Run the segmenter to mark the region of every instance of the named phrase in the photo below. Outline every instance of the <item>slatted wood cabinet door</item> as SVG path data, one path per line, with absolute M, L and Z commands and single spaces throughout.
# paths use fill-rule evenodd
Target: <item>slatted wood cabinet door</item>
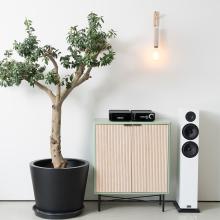
M 169 189 L 168 188 L 168 162 L 169 142 L 168 138 L 169 126 L 167 125 L 141 125 L 137 126 L 133 126 L 132 129 L 133 134 L 132 145 L 132 192 L 140 192 L 159 193 L 167 193 Z
M 157 122 L 151 123 L 136 123 L 129 122 L 125 124 L 110 122 L 102 124 L 99 123 L 95 125 L 95 143 L 96 147 L 95 158 L 95 191 L 100 194 L 109 193 L 134 193 L 165 194 L 169 193 L 169 123 L 161 123 Z
M 131 142 L 132 130 L 131 126 L 120 125 L 102 124 L 96 124 L 95 128 L 96 144 L 95 160 L 96 166 L 95 165 L 96 179 L 95 184 L 96 192 L 103 193 L 113 192 L 117 193 L 122 192 L 131 192 Z

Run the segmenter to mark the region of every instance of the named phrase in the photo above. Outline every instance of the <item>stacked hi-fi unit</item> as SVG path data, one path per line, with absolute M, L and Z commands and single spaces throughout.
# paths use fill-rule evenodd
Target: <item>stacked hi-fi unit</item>
M 143 122 L 145 121 L 150 122 L 155 120 L 155 113 L 153 111 L 149 110 L 115 110 L 109 110 L 109 120 L 112 121 L 138 121 Z
M 190 109 L 186 110 L 181 109 L 179 113 L 180 121 L 180 136 L 178 156 L 179 156 L 179 169 L 177 193 L 177 200 L 174 204 L 179 212 L 199 212 L 198 205 L 198 169 L 199 147 L 199 111 Z

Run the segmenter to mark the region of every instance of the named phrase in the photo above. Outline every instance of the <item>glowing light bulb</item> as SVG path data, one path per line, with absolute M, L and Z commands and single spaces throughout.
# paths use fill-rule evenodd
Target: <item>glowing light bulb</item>
M 160 59 L 160 55 L 159 50 L 158 48 L 154 48 L 154 50 L 152 54 L 152 57 L 154 61 L 158 61 Z

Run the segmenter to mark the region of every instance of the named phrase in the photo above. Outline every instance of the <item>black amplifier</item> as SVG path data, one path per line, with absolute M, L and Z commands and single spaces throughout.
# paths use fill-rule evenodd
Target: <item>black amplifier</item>
M 109 120 L 112 121 L 130 121 L 131 119 L 131 111 L 127 110 L 109 110 Z
M 131 120 L 134 121 L 154 121 L 155 119 L 155 113 L 153 111 L 149 110 L 132 110 L 131 113 Z

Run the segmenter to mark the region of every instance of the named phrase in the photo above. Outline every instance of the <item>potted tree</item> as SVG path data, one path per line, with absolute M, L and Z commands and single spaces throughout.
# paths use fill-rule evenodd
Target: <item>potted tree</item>
M 50 45 L 41 46 L 34 29 L 30 20 L 26 19 L 24 23 L 27 35 L 23 42 L 14 41 L 13 50 L 6 50 L 4 57 L 0 62 L 0 85 L 4 87 L 19 86 L 24 81 L 33 87 L 37 87 L 48 95 L 52 103 L 52 126 L 50 138 L 50 147 L 51 159 L 45 159 L 31 162 L 30 166 L 36 205 L 33 207 L 36 215 L 45 218 L 52 218 L 52 219 L 73 217 L 80 214 L 82 210 L 89 165 L 88 161 L 77 159 L 65 159 L 61 152 L 61 116 L 62 104 L 73 90 L 91 77 L 91 71 L 93 67 L 98 67 L 108 65 L 113 61 L 115 53 L 112 49 L 112 47 L 108 40 L 116 36 L 113 30 L 106 32 L 102 30 L 103 18 L 91 12 L 88 16 L 88 27 L 79 30 L 77 26 L 71 27 L 67 35 L 68 51 L 66 55 L 62 55 L 60 51 Z M 65 76 L 60 73 L 60 65 L 71 72 Z M 16 60 L 13 56 L 15 51 L 22 59 Z M 52 63 L 53 69 L 49 68 Z

